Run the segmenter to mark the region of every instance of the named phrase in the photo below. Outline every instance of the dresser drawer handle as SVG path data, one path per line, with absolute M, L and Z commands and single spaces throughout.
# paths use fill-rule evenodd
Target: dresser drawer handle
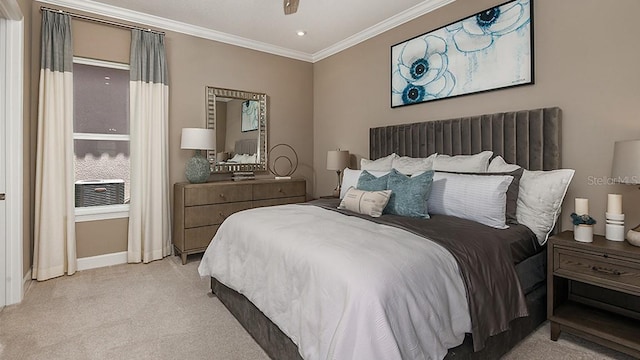
M 220 193 L 219 196 L 220 198 L 224 198 L 226 196 L 222 193 Z
M 103 187 L 98 187 L 100 188 L 96 188 L 95 187 L 94 192 L 101 193 L 106 192 L 107 190 L 107 189 Z
M 600 272 L 605 274 L 618 276 L 622 273 L 617 270 L 613 269 L 614 270 L 604 268 L 600 268 L 596 266 L 592 266 L 592 270 L 598 272 Z
M 278 192 L 281 193 L 283 193 L 283 189 L 282 188 L 278 188 Z

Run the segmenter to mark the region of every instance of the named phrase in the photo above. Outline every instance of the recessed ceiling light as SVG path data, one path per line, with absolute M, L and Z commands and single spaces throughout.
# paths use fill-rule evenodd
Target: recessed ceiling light
M 104 79 L 106 80 L 110 80 L 110 77 L 109 76 L 105 76 Z
M 297 30 L 297 34 L 298 36 L 302 36 L 306 35 L 306 31 L 300 30 L 298 32 Z

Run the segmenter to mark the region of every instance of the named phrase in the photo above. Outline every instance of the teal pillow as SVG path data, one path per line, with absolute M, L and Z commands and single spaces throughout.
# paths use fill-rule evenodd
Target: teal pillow
M 419 175 L 409 177 L 393 169 L 389 175 L 387 189 L 392 190 L 391 196 L 385 209 L 385 213 L 393 214 L 410 217 L 424 218 L 426 219 L 430 218 L 427 207 L 427 201 L 431 188 L 434 171 L 427 171 Z
M 356 188 L 359 190 L 370 191 L 380 191 L 387 190 L 387 185 L 389 174 L 378 177 L 372 174 L 365 170 L 363 170 L 359 177 Z

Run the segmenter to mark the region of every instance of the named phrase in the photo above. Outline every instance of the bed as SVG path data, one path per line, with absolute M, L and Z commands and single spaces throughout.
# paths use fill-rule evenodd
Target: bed
M 381 159 L 393 153 L 402 156 L 425 158 L 434 153 L 454 155 L 473 154 L 490 149 L 494 156 L 501 155 L 507 162 L 517 164 L 529 170 L 553 170 L 560 167 L 561 111 L 557 108 L 539 109 L 384 127 L 370 129 L 370 159 Z M 457 319 L 450 324 L 444 320 L 444 327 L 434 330 L 433 335 L 446 346 L 444 354 L 441 350 L 424 353 L 412 353 L 414 348 L 428 348 L 427 340 L 419 338 L 394 346 L 368 349 L 381 359 L 392 358 L 499 358 L 546 319 L 545 308 L 545 248 L 531 241 L 531 232 L 522 226 L 509 226 L 513 234 L 520 232 L 520 240 L 514 241 L 507 246 L 511 262 L 505 268 L 513 269 L 519 285 L 515 292 L 513 288 L 505 290 L 521 303 L 515 305 L 504 326 L 504 322 L 495 325 L 509 330 L 504 331 L 488 330 L 491 336 L 478 337 L 478 324 L 485 326 L 484 322 L 477 321 L 479 314 L 472 315 L 465 326 L 465 318 L 459 315 L 460 309 L 467 314 L 487 310 L 476 303 L 484 303 L 484 299 L 472 300 L 468 292 L 472 280 L 464 279 L 462 287 L 467 289 L 467 303 L 461 303 L 456 296 L 460 285 L 446 286 L 442 293 L 430 293 L 427 297 L 442 297 L 442 302 L 448 302 L 451 316 Z M 330 354 L 329 358 L 359 358 L 368 340 L 357 339 L 312 343 L 295 335 L 288 336 L 284 333 L 295 334 L 290 325 L 283 326 L 285 333 L 273 322 L 280 322 L 281 314 L 269 309 L 270 317 L 265 316 L 245 295 L 260 304 L 270 301 L 269 296 L 255 294 L 241 286 L 234 284 L 234 277 L 243 278 L 241 267 L 234 267 L 231 263 L 220 266 L 228 270 L 217 270 L 220 276 L 211 278 L 211 289 L 272 359 L 303 359 L 299 352 Z M 337 214 L 336 205 L 329 200 L 306 205 L 294 205 L 276 208 L 270 213 L 261 210 L 253 215 L 264 218 L 266 224 L 273 224 L 276 218 L 287 218 L 307 207 L 306 216 L 317 220 L 318 224 L 341 223 L 343 214 Z M 453 244 L 477 231 L 477 225 L 443 216 L 434 216 L 430 221 L 440 227 L 438 231 L 429 234 L 433 237 L 441 237 L 445 243 L 450 236 L 439 236 L 447 226 L 462 230 L 456 232 L 462 233 Z M 393 337 L 398 328 L 372 334 L 352 324 L 352 319 L 344 326 L 345 319 L 334 319 L 342 331 L 331 335 L 352 338 L 359 331 L 365 336 Z M 254 246 L 259 247 L 264 245 L 258 243 L 252 244 L 250 239 L 236 249 L 221 244 L 217 252 L 234 253 L 243 252 Z M 405 221 L 396 219 L 395 230 L 417 236 L 414 225 Z M 228 237 L 248 238 L 265 237 L 259 234 L 243 235 L 239 232 L 243 226 L 238 225 L 227 232 Z M 454 256 L 458 263 L 453 265 L 441 264 L 428 271 L 438 271 L 439 267 L 462 266 L 457 271 L 464 273 L 474 272 L 469 269 L 465 270 L 454 250 Z M 335 300 L 329 297 L 324 301 L 314 300 L 313 305 L 325 313 L 333 309 L 324 304 Z M 409 246 L 404 250 L 386 248 L 386 253 L 399 252 L 402 257 L 421 250 Z M 288 292 L 295 292 L 305 287 L 304 280 L 292 280 Z M 282 279 L 271 279 L 263 278 L 263 288 L 272 289 Z M 426 327 L 410 316 L 400 327 L 406 327 L 407 322 L 418 328 Z M 269 233 L 280 232 L 284 234 L 290 223 L 270 228 Z M 260 262 L 247 255 L 243 266 L 250 267 Z M 320 288 L 329 289 L 334 286 L 331 280 L 322 279 Z M 368 312 L 384 312 L 390 308 L 386 305 L 379 307 L 373 306 Z M 357 355 L 347 356 L 351 343 L 359 351 Z M 367 317 L 362 312 L 355 315 L 342 316 L 347 319 Z M 282 309 L 299 307 L 298 301 L 280 307 Z M 293 258 L 302 255 L 295 252 L 285 253 L 284 257 Z M 267 266 L 276 274 L 279 261 Z M 298 319 L 293 328 L 309 326 Z M 321 278 L 311 270 L 311 274 L 301 274 L 309 278 Z M 211 265 L 211 261 L 204 258 L 200 268 Z M 347 232 L 354 226 L 351 222 L 340 230 Z M 377 223 L 363 227 L 363 232 L 369 227 L 390 225 Z M 303 234 L 310 238 L 317 235 L 318 231 Z M 387 231 L 388 227 L 378 227 L 375 231 L 382 232 Z M 355 264 L 367 260 L 349 258 Z M 334 259 L 342 257 L 341 253 L 331 253 Z M 440 333 L 449 333 L 453 336 L 440 338 Z M 503 242 L 508 243 L 511 235 L 505 235 Z M 438 251 L 438 246 L 424 251 L 429 252 Z M 335 232 L 331 232 L 331 240 L 339 236 Z M 387 244 L 383 242 L 380 251 L 384 252 Z M 397 233 L 391 233 L 389 239 L 398 237 Z M 374 278 L 387 276 L 378 272 Z M 393 324 L 386 324 L 383 328 L 393 328 Z M 369 286 L 375 287 L 380 283 L 372 282 Z M 267 247 L 259 251 L 272 252 Z M 303 253 L 315 253 L 307 248 Z M 342 304 L 343 308 L 350 308 L 349 304 Z M 425 246 L 417 241 L 419 249 Z M 286 314 L 291 318 L 297 319 L 292 314 Z M 379 354 L 388 351 L 389 356 Z M 414 347 L 412 341 L 421 345 Z M 205 270 L 201 274 L 213 273 Z M 233 216 L 227 220 L 233 223 Z M 437 258 L 447 258 L 442 254 Z M 412 298 L 403 294 L 402 298 Z M 399 243 L 392 246 L 405 246 Z M 242 219 L 236 219 L 239 225 Z M 324 251 L 318 248 L 318 254 Z M 488 316 L 494 316 L 492 310 Z M 308 226 L 310 232 L 313 226 Z M 381 318 L 387 318 L 384 313 Z

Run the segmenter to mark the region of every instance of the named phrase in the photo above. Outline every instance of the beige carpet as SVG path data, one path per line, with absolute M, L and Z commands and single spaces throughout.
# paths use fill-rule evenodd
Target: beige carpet
M 4 308 L 0 314 L 0 359 L 193 359 L 252 360 L 269 359 L 216 298 L 210 294 L 208 281 L 200 279 L 197 273 L 198 257 L 190 257 L 187 265 L 181 265 L 177 256 L 145 265 L 124 265 L 78 272 L 70 277 L 66 276 L 44 282 L 32 282 L 22 303 Z M 544 324 L 504 358 L 509 359 L 631 359 L 620 354 L 563 333 L 557 343 L 548 339 L 548 325 Z

